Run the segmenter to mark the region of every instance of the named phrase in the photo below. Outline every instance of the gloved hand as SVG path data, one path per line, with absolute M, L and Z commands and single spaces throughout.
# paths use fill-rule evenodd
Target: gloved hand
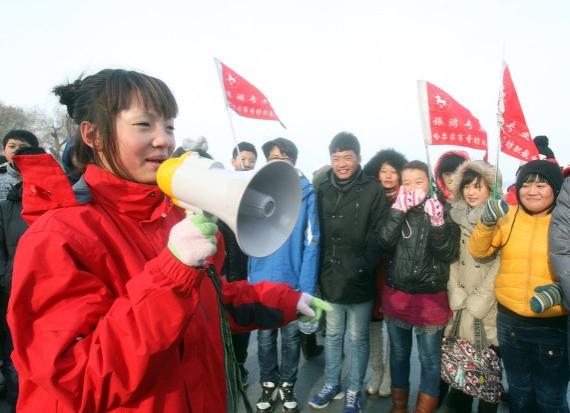
M 333 311 L 332 306 L 327 302 L 311 295 L 307 293 L 302 293 L 300 298 L 297 304 L 297 310 L 300 314 L 299 319 L 304 322 L 314 322 L 319 320 L 322 315 L 322 311 Z
M 173 226 L 170 232 L 168 243 L 168 248 L 175 257 L 184 264 L 195 267 L 199 267 L 203 265 L 205 259 L 215 253 L 217 249 L 215 234 L 218 229 L 217 225 L 203 215 L 188 215 L 185 219 Z
M 444 223 L 444 209 L 442 205 L 438 199 L 434 197 L 435 198 L 430 198 L 426 200 L 424 207 L 424 211 L 430 216 L 431 225 L 435 227 L 442 226 Z
M 397 197 L 392 207 L 405 213 L 411 208 L 418 205 L 425 199 L 426 193 L 421 189 L 417 189 L 410 191 L 405 191 L 403 186 L 401 186 Z
M 545 285 L 534 288 L 535 294 L 531 297 L 530 304 L 531 308 L 533 312 L 537 313 L 541 313 L 554 306 L 562 303 L 562 289 L 559 283 L 555 281 L 555 283 Z
M 481 216 L 481 220 L 483 224 L 489 227 L 493 226 L 497 223 L 498 219 L 507 214 L 509 207 L 505 201 L 501 199 L 490 198 L 487 203 L 483 212 Z

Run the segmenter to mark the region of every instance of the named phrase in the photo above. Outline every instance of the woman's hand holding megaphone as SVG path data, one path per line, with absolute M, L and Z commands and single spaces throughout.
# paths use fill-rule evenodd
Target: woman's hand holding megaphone
M 327 302 L 323 300 L 313 296 L 307 293 L 302 293 L 300 298 L 297 304 L 297 310 L 300 314 L 299 319 L 304 322 L 313 322 L 317 321 L 321 318 L 323 310 L 324 311 L 328 312 L 333 311 L 333 307 Z
M 168 243 L 168 248 L 177 259 L 188 266 L 199 267 L 203 265 L 206 258 L 214 254 L 217 250 L 215 234 L 218 229 L 217 225 L 210 219 L 203 215 L 188 215 L 185 219 L 173 226 L 170 232 Z

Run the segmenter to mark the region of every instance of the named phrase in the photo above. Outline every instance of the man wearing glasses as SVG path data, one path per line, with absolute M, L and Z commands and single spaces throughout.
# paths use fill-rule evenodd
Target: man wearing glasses
M 319 242 L 320 235 L 318 225 L 318 219 L 314 192 L 308 179 L 298 170 L 302 195 L 302 203 L 297 221 L 292 233 L 284 245 L 271 255 L 261 258 L 249 258 L 249 281 L 255 283 L 263 281 L 284 282 L 296 290 L 314 295 L 318 272 Z M 258 355 L 260 370 L 260 381 L 262 388 L 262 394 L 256 405 L 258 413 L 271 412 L 278 397 L 282 404 L 282 411 L 286 413 L 295 413 L 299 411 L 294 391 L 300 355 L 300 337 L 297 322 L 295 321 L 279 329 L 258 331 Z M 268 162 L 280 160 L 296 164 L 298 150 L 294 143 L 285 138 L 277 138 L 263 144 L 262 149 Z M 281 364 L 278 363 L 277 338 L 278 332 L 281 337 Z

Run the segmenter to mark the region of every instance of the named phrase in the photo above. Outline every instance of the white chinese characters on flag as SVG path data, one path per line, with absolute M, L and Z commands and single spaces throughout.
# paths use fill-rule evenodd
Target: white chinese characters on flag
M 502 152 L 525 162 L 533 160 L 539 159 L 539 155 L 526 123 L 522 109 L 507 65 L 505 65 L 503 75 L 502 89 L 499 95 L 499 114 L 503 119 L 499 121 L 500 131 L 500 143 Z
M 256 119 L 279 121 L 283 127 L 285 127 L 276 114 L 266 96 L 253 85 L 233 70 L 218 60 L 220 66 L 226 100 L 229 107 L 236 113 L 241 116 Z
M 453 145 L 467 147 L 485 151 L 485 158 L 486 158 L 488 146 L 487 141 L 487 133 L 481 126 L 479 120 L 472 115 L 470 111 L 441 89 L 429 82 L 420 80 L 418 83 L 418 87 L 425 141 L 429 145 Z

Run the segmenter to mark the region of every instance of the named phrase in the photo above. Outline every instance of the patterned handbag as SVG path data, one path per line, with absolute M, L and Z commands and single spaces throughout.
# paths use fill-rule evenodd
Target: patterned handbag
M 462 310 L 458 310 L 454 320 L 451 335 L 442 339 L 441 374 L 443 380 L 448 383 L 455 389 L 459 390 L 466 394 L 491 403 L 499 403 L 503 390 L 502 381 L 502 363 L 497 353 L 493 348 L 484 345 L 485 339 L 483 325 L 481 319 L 475 319 L 475 333 L 476 343 L 473 344 L 457 336 Z

